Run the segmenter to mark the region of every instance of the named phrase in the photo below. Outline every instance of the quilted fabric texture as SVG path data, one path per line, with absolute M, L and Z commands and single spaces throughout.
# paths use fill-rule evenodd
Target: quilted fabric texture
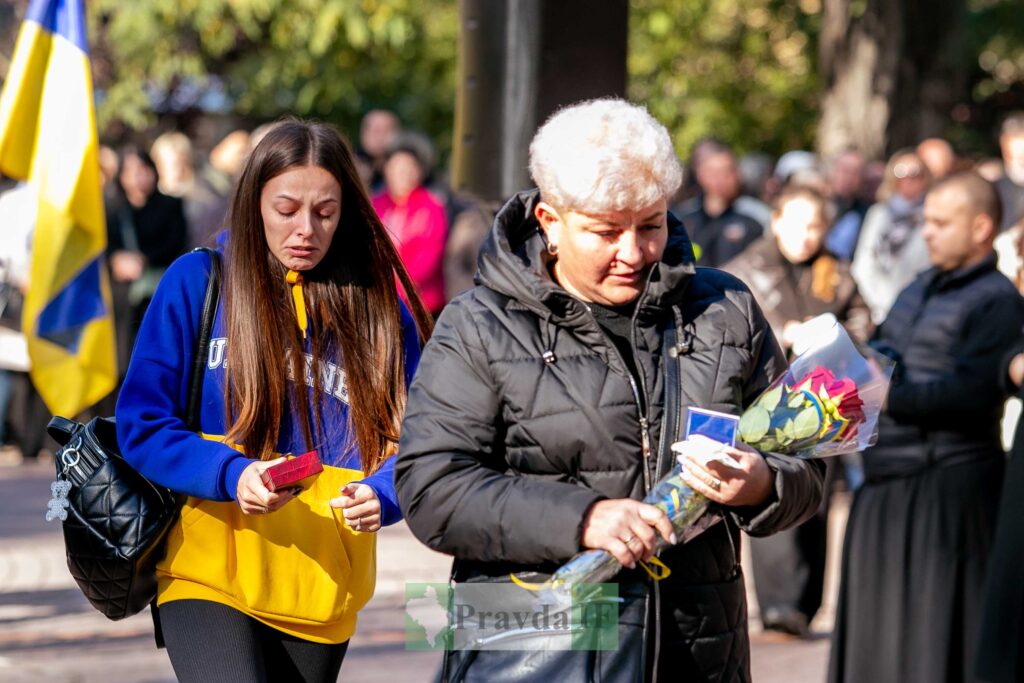
M 97 429 L 95 420 L 81 430 L 71 442 L 81 453 L 82 466 L 99 463 L 69 495 L 69 515 L 63 524 L 69 570 L 90 603 L 107 617 L 115 621 L 138 613 L 152 601 L 156 592 L 155 564 L 160 559 L 164 538 L 180 509 L 174 495 L 170 490 L 157 487 L 140 475 L 119 457 L 116 444 L 100 443 L 114 433 L 112 429 Z M 63 449 L 55 458 L 60 472 Z

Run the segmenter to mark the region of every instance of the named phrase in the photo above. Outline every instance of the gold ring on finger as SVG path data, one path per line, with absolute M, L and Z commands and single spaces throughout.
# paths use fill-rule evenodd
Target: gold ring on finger
M 712 479 L 708 484 L 715 492 L 719 491 L 721 486 L 721 480 L 717 479 Z

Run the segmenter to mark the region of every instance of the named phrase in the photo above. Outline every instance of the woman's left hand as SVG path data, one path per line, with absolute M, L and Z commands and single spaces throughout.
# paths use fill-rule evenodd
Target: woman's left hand
M 331 500 L 330 505 L 335 508 L 340 508 L 348 526 L 355 531 L 372 533 L 378 531 L 381 527 L 381 507 L 379 499 L 373 489 L 365 484 L 348 484 L 340 490 L 341 495 Z
M 774 476 L 761 453 L 742 442 L 735 447 L 725 447 L 723 452 L 737 462 L 733 466 L 714 461 L 703 464 L 692 456 L 687 457 L 683 466 L 682 480 L 689 486 L 711 500 L 727 506 L 755 506 L 764 503 L 770 496 L 773 488 Z

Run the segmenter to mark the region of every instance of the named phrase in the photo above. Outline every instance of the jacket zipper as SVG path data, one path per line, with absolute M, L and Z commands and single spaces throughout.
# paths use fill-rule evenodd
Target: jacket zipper
M 641 390 L 646 396 L 646 388 L 641 367 L 637 365 L 641 383 L 639 387 L 617 347 L 613 343 L 609 343 L 610 350 L 619 360 L 625 370 L 637 409 L 639 418 L 645 491 L 645 495 L 649 492 L 652 486 L 650 471 L 651 446 L 648 422 L 645 411 L 645 404 L 641 397 Z M 635 331 L 635 318 L 631 327 L 630 340 L 634 356 L 636 360 Z M 600 329 L 600 326 L 590 307 L 583 304 L 595 325 Z
M 641 399 L 641 389 L 646 397 L 646 384 L 641 366 L 637 362 L 637 368 L 640 379 L 640 388 L 637 383 L 617 348 L 613 343 L 609 345 L 612 351 L 619 359 L 625 369 L 637 408 L 641 433 L 641 445 L 643 460 L 643 468 L 645 495 L 649 493 L 652 487 L 650 463 L 651 455 L 651 448 L 649 428 L 649 422 L 646 416 L 646 405 Z M 657 671 L 660 654 L 660 592 L 657 581 L 651 579 L 654 603 L 655 636 L 652 675 L 652 683 L 657 683 Z M 637 359 L 636 346 L 636 321 L 634 312 L 630 333 L 630 345 L 635 360 Z M 600 327 L 589 306 L 584 305 L 595 324 Z M 646 650 L 646 642 L 647 628 L 645 624 L 644 632 L 645 636 L 644 641 Z M 636 310 L 639 310 L 641 302 L 638 301 Z M 656 469 L 659 463 L 655 463 Z
M 647 389 L 643 369 L 638 361 L 638 356 L 636 348 L 636 312 L 635 312 L 631 320 L 630 333 L 630 345 L 640 382 L 640 390 L 637 389 L 636 382 L 630 373 L 630 379 L 638 409 L 639 421 L 641 429 L 641 442 L 644 466 L 645 495 L 649 493 L 652 487 L 651 472 L 651 456 L 652 456 L 647 412 L 649 405 L 649 400 L 642 403 L 640 398 L 642 393 L 643 397 L 648 398 Z M 635 310 L 639 311 L 640 303 L 639 301 Z
M 641 443 L 643 459 L 645 494 L 649 493 L 652 487 L 650 471 L 650 461 L 652 453 L 650 445 L 649 424 L 647 418 L 641 414 L 639 419 L 641 430 Z
M 652 487 L 650 462 L 651 456 L 649 425 L 646 414 L 650 402 L 642 368 L 638 360 L 636 340 L 636 312 L 640 310 L 640 306 L 642 302 L 638 302 L 632 320 L 630 331 L 630 344 L 637 367 L 643 394 L 648 400 L 645 405 L 641 405 L 635 384 L 631 379 L 640 417 L 642 450 L 644 459 L 645 496 L 650 493 Z M 652 672 L 652 683 L 657 683 L 658 677 L 658 664 L 660 656 L 660 589 L 656 580 L 650 579 L 653 593 L 654 633 Z M 660 468 L 660 448 L 654 465 L 656 473 Z M 664 423 L 659 438 L 659 447 L 664 437 Z

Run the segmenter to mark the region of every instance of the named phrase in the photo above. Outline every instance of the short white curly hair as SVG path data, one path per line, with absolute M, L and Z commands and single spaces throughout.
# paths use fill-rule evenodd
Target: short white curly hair
M 619 99 L 607 98 L 586 101 L 561 109 L 550 117 L 537 132 L 530 145 L 530 173 L 540 191 L 542 200 L 558 208 L 590 213 L 640 209 L 673 196 L 682 182 L 682 169 L 674 151 L 668 131 L 641 106 Z

